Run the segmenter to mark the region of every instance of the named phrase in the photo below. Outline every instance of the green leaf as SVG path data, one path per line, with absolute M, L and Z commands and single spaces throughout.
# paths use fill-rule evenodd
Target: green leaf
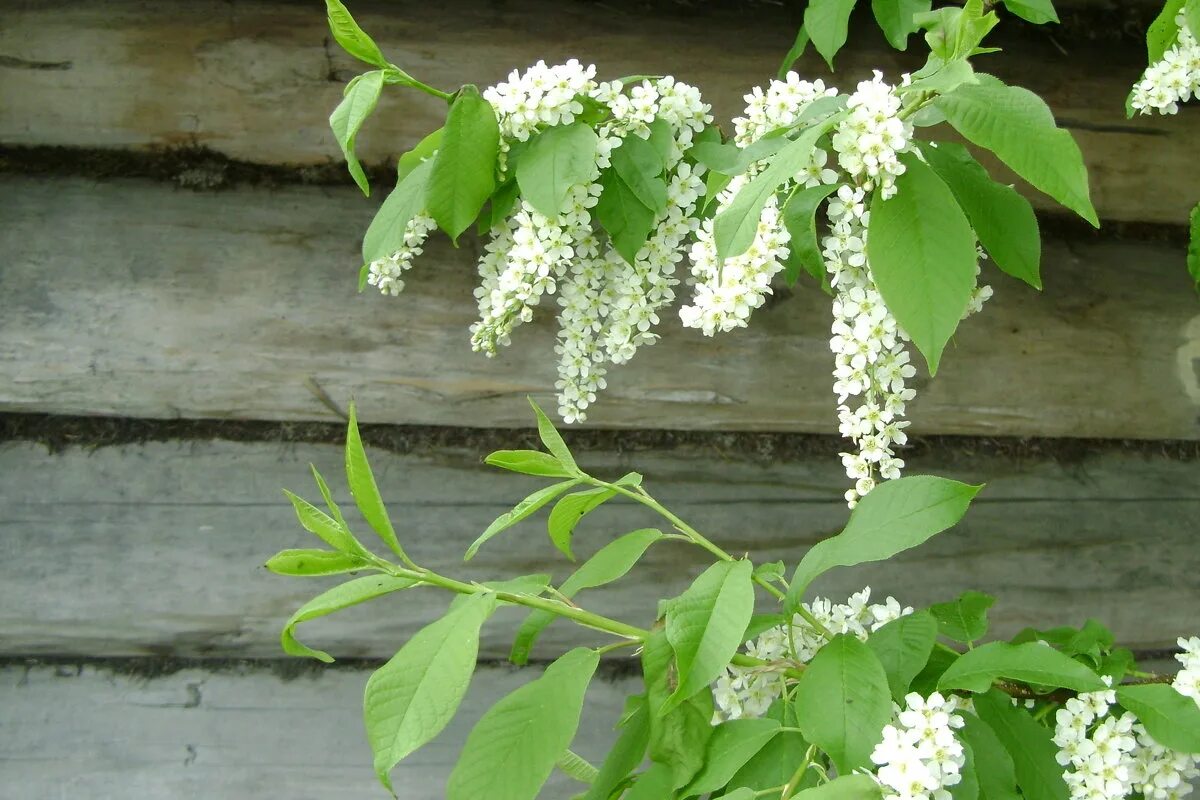
M 548 517 L 548 531 L 550 539 L 557 549 L 573 561 L 575 560 L 572 550 L 572 538 L 575 527 L 586 515 L 617 494 L 615 490 L 600 487 L 567 495 L 558 501 Z
M 914 678 L 925 668 L 936 641 L 938 624 L 927 609 L 897 618 L 870 634 L 867 644 L 875 654 L 884 669 L 892 697 L 897 702 L 902 702 Z
M 870 648 L 853 636 L 840 633 L 823 646 L 806 668 L 797 684 L 795 697 L 798 708 L 799 726 L 804 736 L 828 755 L 841 775 L 846 775 L 859 768 L 871 768 L 870 754 L 882 737 L 882 729 L 892 718 L 892 701 L 884 668 Z
M 628 153 L 618 156 L 622 151 L 640 149 L 631 142 L 641 142 L 650 152 L 642 151 L 642 155 L 658 160 L 657 152 L 647 143 L 631 135 L 622 146 L 613 151 L 613 165 L 602 172 L 599 181 L 602 191 L 595 208 L 597 219 L 608 233 L 614 248 L 631 265 L 653 229 L 658 212 L 666 204 L 666 184 L 660 176 L 641 173 L 638 163 L 646 164 Z
M 1063 769 L 1056 760 L 1058 749 L 1052 740 L 1051 730 L 1038 723 L 1025 709 L 1014 707 L 1008 696 L 998 690 L 993 690 L 974 699 L 976 712 L 994 733 L 1012 759 L 1018 784 L 1026 800 L 1069 800 L 1070 795 L 1062 776 Z M 984 794 L 990 800 L 994 800 L 993 796 Z
M 822 57 L 833 71 L 833 58 L 847 40 L 849 17 L 855 5 L 855 0 L 810 0 L 804 14 L 804 28 L 810 37 L 815 48 Z
M 679 796 L 686 797 L 716 791 L 727 784 L 739 770 L 777 734 L 780 726 L 778 721 L 766 718 L 752 718 L 727 721 L 715 727 L 707 743 L 704 765 L 700 771 L 683 789 Z
M 1117 700 L 1125 709 L 1134 713 L 1152 737 L 1161 745 L 1180 752 L 1193 754 L 1200 753 L 1200 709 L 1193 698 L 1183 695 L 1170 685 L 1162 684 L 1147 684 L 1117 687 Z
M 463 560 L 468 561 L 477 553 L 481 546 L 496 535 L 530 516 L 561 494 L 582 482 L 579 478 L 545 487 L 529 495 L 510 511 L 500 515 L 488 527 L 467 549 Z
M 596 157 L 598 138 L 593 129 L 581 121 L 568 125 L 550 126 L 532 138 L 529 145 L 516 166 L 516 179 L 523 197 L 537 210 L 548 218 L 560 215 L 570 187 L 590 183 L 597 176 Z
M 1052 0 L 1004 0 L 1004 6 L 1013 14 L 1034 24 L 1044 24 L 1050 22 L 1056 23 L 1060 21 L 1051 1 Z
M 910 689 L 925 697 L 937 690 L 937 684 L 945 670 L 958 658 L 957 654 L 949 649 L 935 648 L 931 653 L 928 662 L 918 675 L 911 682 Z
M 370 676 L 364 691 L 364 718 L 367 734 L 374 756 L 374 768 L 381 783 L 391 792 L 390 770 L 405 757 L 436 737 L 452 719 L 466 692 L 476 665 L 480 628 L 493 612 L 497 602 L 494 593 L 468 595 L 466 601 L 440 619 L 422 628 L 382 667 Z
M 557 760 L 570 745 L 579 723 L 585 693 L 599 660 L 597 653 L 589 648 L 576 648 L 561 657 L 548 667 L 542 676 L 508 694 L 486 712 L 470 733 L 447 783 L 446 800 L 476 800 L 485 796 L 491 800 L 533 800 L 553 770 Z
M 571 477 L 573 473 L 563 467 L 561 463 L 554 457 L 541 451 L 525 450 L 503 450 L 494 452 L 485 457 L 485 463 L 492 466 L 524 474 L 548 477 Z
M 662 538 L 662 533 L 654 529 L 642 529 L 627 534 L 604 546 L 574 572 L 559 588 L 559 594 L 571 599 L 580 591 L 609 584 L 623 577 L 639 560 L 649 546 Z M 510 654 L 510 660 L 516 664 L 526 664 L 535 641 L 540 634 L 555 618 L 554 613 L 536 608 L 526 618 L 517 633 Z
M 775 156 L 767 167 L 742 187 L 730 204 L 714 218 L 714 235 L 718 257 L 721 261 L 743 254 L 755 240 L 762 211 L 770 197 L 802 168 L 808 165 L 817 142 L 842 116 L 839 112 L 804 130 L 797 139 L 788 142 Z
M 821 785 L 809 788 L 792 796 L 792 800 L 877 800 L 882 797 L 880 786 L 870 776 L 861 774 L 843 775 Z
M 648 745 L 650 733 L 650 714 L 645 696 L 639 695 L 627 700 L 627 713 L 616 742 L 607 754 L 591 787 L 582 800 L 607 800 L 628 775 L 642 763 Z
M 384 83 L 384 73 L 378 69 L 356 77 L 346 86 L 346 95 L 329 117 L 329 123 L 346 161 L 348 170 L 363 193 L 369 197 L 370 192 L 369 185 L 364 171 L 355 154 L 355 139 L 362 125 L 377 105 Z
M 337 524 L 343 530 L 349 535 L 349 530 L 344 518 L 339 507 L 333 499 L 327 483 L 314 465 L 310 463 L 310 467 L 316 484 L 330 513 Z M 356 550 L 361 550 L 361 546 L 355 542 Z
M 344 5 L 338 0 L 326 0 L 327 18 L 331 32 L 338 44 L 349 54 L 360 60 L 378 67 L 388 67 L 389 64 L 374 41 L 360 28 Z
M 348 607 L 359 604 L 390 593 L 412 587 L 420 582 L 413 579 L 389 576 L 366 576 L 343 583 L 315 597 L 295 612 L 285 625 L 281 633 L 281 644 L 284 651 L 291 655 L 312 657 L 329 664 L 334 660 L 328 653 L 307 647 L 296 640 L 294 636 L 295 627 L 302 622 L 328 615 Z
M 959 715 L 964 719 L 964 726 L 957 733 L 963 743 L 971 748 L 973 764 L 981 800 L 1020 800 L 1016 788 L 1016 778 L 1012 759 L 993 730 L 975 715 L 960 711 Z
M 349 553 L 363 553 L 363 549 L 344 524 L 330 517 L 306 501 L 285 489 L 284 493 L 292 503 L 300 524 L 308 531 L 312 533 L 338 551 Z
M 955 641 L 966 643 L 971 643 L 982 638 L 988 629 L 987 611 L 995 602 L 995 597 L 976 591 L 966 591 L 956 600 L 951 602 L 935 604 L 930 609 L 938 624 L 938 628 L 941 634 Z
M 748 789 L 754 791 L 775 787 L 790 781 L 795 771 L 802 762 L 809 745 L 796 730 L 782 730 L 773 738 L 738 771 L 728 784 L 726 790 Z M 767 712 L 767 718 L 774 719 L 787 728 L 794 729 L 797 725 L 795 704 L 781 699 L 775 702 Z M 804 788 L 816 779 L 816 771 L 808 771 L 800 782 L 797 788 Z
M 774 613 L 775 614 L 756 614 L 752 616 L 742 637 L 742 641 L 746 642 L 756 638 L 769 629 L 783 626 L 787 619 L 787 615 Z
M 1148 28 L 1146 33 L 1148 63 L 1152 64 L 1161 60 L 1166 51 L 1170 49 L 1177 41 L 1179 29 L 1176 19 L 1180 11 L 1184 8 L 1185 0 L 1167 0 L 1162 10 Z
M 361 513 L 368 523 L 391 550 L 402 559 L 406 558 L 392 525 L 385 508 L 364 450 L 357 424 L 355 403 L 351 402 L 350 406 L 345 456 L 345 465 L 347 478 L 350 490 Z
M 485 581 L 480 585 L 498 595 L 502 593 L 535 597 L 544 593 L 549 586 L 551 578 L 550 574 L 541 573 L 521 576 L 509 579 L 493 581 Z M 454 609 L 466 602 L 475 595 L 467 594 L 457 594 L 451 602 L 450 608 Z M 503 602 L 509 602 L 502 598 L 498 598 Z
M 1089 197 L 1088 177 L 1079 148 L 1069 132 L 1057 127 L 1051 110 L 1037 95 L 1021 87 L 1007 86 L 993 78 L 983 81 L 979 84 L 963 84 L 951 93 L 938 98 L 934 103 L 946 116 L 948 121 L 970 142 L 990 150 L 1031 185 L 1050 196 L 1098 228 L 1099 222 Z
M 539 437 L 550 453 L 563 465 L 574 473 L 578 472 L 577 464 L 561 436 L 555 428 L 553 424 L 542 410 L 532 399 L 527 398 L 536 415 Z
M 716 679 L 735 654 L 742 643 L 741 638 L 754 611 L 754 592 L 752 580 L 752 564 L 745 560 L 717 562 L 703 572 L 686 591 L 671 602 L 666 614 L 666 635 L 676 656 L 678 686 L 665 704 L 668 710 L 706 687 Z
M 278 553 L 265 563 L 266 568 L 276 574 L 294 576 L 312 576 L 338 574 L 360 570 L 369 566 L 368 562 L 356 555 L 340 552 L 315 549 L 288 549 Z
M 651 760 L 670 766 L 673 776 L 671 788 L 681 787 L 693 778 L 702 767 L 706 743 L 712 731 L 713 702 L 711 692 L 701 692 L 666 713 L 661 713 L 675 688 L 676 659 L 665 628 L 655 626 L 642 648 L 641 661 L 650 716 L 650 733 L 648 751 Z
M 1040 290 L 1042 286 L 1040 274 L 1041 241 L 1038 223 L 1031 204 L 1011 187 L 995 182 L 964 146 L 958 143 L 941 142 L 920 148 L 929 165 L 952 191 L 984 248 L 1002 271 Z
M 406 229 L 410 221 L 424 210 L 426 196 L 426 186 L 431 166 L 431 162 L 423 162 L 404 177 L 386 199 L 373 219 L 364 236 L 362 251 L 363 261 L 367 264 L 390 255 L 405 246 Z
M 962 655 L 944 672 L 938 684 L 941 690 L 959 689 L 979 693 L 986 692 L 996 679 L 1005 678 L 1042 686 L 1059 687 L 1083 692 L 1100 691 L 1106 687 L 1096 673 L 1082 664 L 1050 646 L 1034 642 L 1015 645 L 1004 642 L 989 642 Z
M 932 0 L 872 0 L 872 9 L 876 20 L 892 47 L 898 50 L 906 50 L 908 36 L 919 29 L 913 18 L 916 14 L 930 12 Z
M 480 236 L 485 235 L 508 218 L 515 206 L 520 193 L 515 179 L 509 179 L 495 190 L 489 200 L 486 214 L 481 214 L 478 221 L 477 230 Z
M 658 116 L 648 126 L 650 134 L 646 141 L 653 147 L 659 158 L 660 171 L 667 169 L 672 152 L 675 147 L 673 130 L 670 123 Z
M 886 304 L 927 361 L 931 376 L 936 374 L 942 351 L 963 317 L 976 284 L 977 255 L 975 234 L 952 192 L 930 167 L 911 153 L 899 156 L 907 170 L 896 178 L 896 195 L 886 200 L 877 192 L 871 204 L 867 250 L 873 276 Z
M 783 208 L 783 224 L 790 234 L 789 255 L 785 263 L 785 276 L 788 286 L 794 285 L 802 270 L 821 283 L 825 278 L 825 265 L 817 232 L 816 215 L 821 203 L 837 189 L 836 184 L 799 189 L 792 194 Z
M 776 561 L 774 562 L 769 562 L 758 565 L 754 568 L 753 574 L 756 579 L 760 579 L 768 581 L 779 581 L 783 579 L 786 571 L 786 567 L 783 561 Z
M 558 768 L 576 781 L 590 785 L 595 781 L 598 775 L 598 769 L 588 761 L 569 749 L 555 762 Z
M 1200 293 L 1200 203 L 1190 212 L 1190 235 L 1187 253 L 1187 263 L 1189 274 L 1193 281 L 1196 291 Z
M 643 205 L 657 214 L 665 212 L 667 200 L 665 181 L 660 177 L 663 170 L 663 160 L 659 153 L 651 143 L 635 135 L 626 137 L 618 148 L 614 149 L 611 155 L 612 167 L 616 173 Z
M 495 187 L 495 173 L 500 141 L 499 127 L 492 106 L 483 99 L 475 86 L 468 84 L 457 93 L 448 113 L 440 147 L 433 160 L 426 191 L 428 213 L 454 241 L 472 224 Z
M 962 742 L 964 764 L 960 768 L 960 781 L 949 789 L 950 793 L 953 800 L 980 800 L 980 786 L 975 767 L 973 750 L 967 742 Z
M 400 156 L 397 165 L 397 182 L 401 181 L 415 169 L 428 161 L 431 156 L 435 154 L 441 144 L 444 128 L 439 128 L 426 136 L 414 147 Z
M 663 763 L 653 763 L 646 771 L 637 776 L 632 788 L 623 795 L 623 800 L 662 800 L 673 797 L 674 779 L 674 773 L 670 765 Z
M 810 40 L 808 34 L 802 24 L 797 31 L 793 44 L 785 55 L 777 72 L 777 79 L 781 81 L 786 81 L 787 74 L 803 54 Z
M 1136 667 L 1136 661 L 1132 652 L 1126 648 L 1115 648 L 1113 651 L 1103 656 L 1098 669 L 1099 674 L 1111 677 L 1114 684 L 1118 684 L 1122 681 L 1126 674 Z
M 741 787 L 728 792 L 721 795 L 721 800 L 754 800 L 758 796 L 754 790 L 746 787 Z
M 852 513 L 845 529 L 837 535 L 818 543 L 807 552 L 795 570 L 787 598 L 786 609 L 796 609 L 811 581 L 831 568 L 883 560 L 922 543 L 934 535 L 954 525 L 963 515 L 972 499 L 982 487 L 931 476 L 908 476 L 883 483 L 862 499 Z
M 1185 23 L 1194 38 L 1200 40 L 1200 0 L 1187 0 L 1185 7 Z
M 983 0 L 968 0 L 962 8 L 949 7 L 915 15 L 914 20 L 918 27 L 928 31 L 925 37 L 933 55 L 947 62 L 961 61 L 984 52 L 994 52 L 994 48 L 980 48 L 981 42 L 999 21 L 994 11 L 984 12 Z
M 788 145 L 792 141 L 783 136 L 763 137 L 743 148 L 732 142 L 710 142 L 698 143 L 687 151 L 695 160 L 712 170 L 728 177 L 743 173 L 753 164 L 774 154 Z

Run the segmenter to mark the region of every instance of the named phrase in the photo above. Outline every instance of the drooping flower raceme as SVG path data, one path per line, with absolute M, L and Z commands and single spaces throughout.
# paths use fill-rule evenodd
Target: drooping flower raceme
M 871 753 L 871 759 L 878 767 L 875 779 L 880 785 L 885 800 L 950 800 L 949 788 L 962 782 L 961 770 L 965 763 L 964 749 L 954 732 L 964 725 L 963 718 L 955 713 L 960 707 L 960 699 L 934 692 L 926 698 L 915 692 L 906 695 L 904 707 L 895 706 L 894 722 L 884 727 L 881 740 Z
M 1183 11 L 1180 11 L 1175 21 L 1179 29 L 1178 38 L 1175 44 L 1164 53 L 1161 59 L 1148 67 L 1141 78 L 1134 86 L 1129 102 L 1131 108 L 1142 114 L 1176 114 L 1180 103 L 1200 94 L 1200 44 L 1187 26 Z
M 414 258 L 422 253 L 424 243 L 428 236 L 436 227 L 436 222 L 426 213 L 417 213 L 407 224 L 404 234 L 403 246 L 398 250 L 385 257 L 371 262 L 368 267 L 367 284 L 377 287 L 383 294 L 396 296 L 403 290 L 405 283 L 402 277 L 403 273 L 411 268 Z
M 824 634 L 802 615 L 796 614 L 789 625 L 772 627 L 743 645 L 747 654 L 779 665 L 772 668 L 752 668 L 729 665 L 714 685 L 715 721 L 763 716 L 785 688 L 783 671 L 789 663 L 804 664 L 811 660 L 827 640 Z M 883 603 L 870 604 L 870 586 L 853 595 L 842 605 L 820 597 L 802 605 L 807 615 L 833 634 L 846 633 L 865 641 L 870 634 L 889 622 L 913 612 L 912 607 L 902 607 L 894 597 L 887 597 Z

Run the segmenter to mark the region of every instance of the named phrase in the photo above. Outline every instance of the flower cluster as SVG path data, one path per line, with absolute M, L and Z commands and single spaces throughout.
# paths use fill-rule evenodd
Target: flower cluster
M 1188 28 L 1182 10 L 1176 19 L 1179 30 L 1177 42 L 1165 52 L 1160 60 L 1149 66 L 1133 89 L 1130 99 L 1130 107 L 1142 114 L 1175 114 L 1178 110 L 1178 104 L 1200 94 L 1200 43 Z
M 535 133 L 545 127 L 571 124 L 585 110 L 580 98 L 596 91 L 598 86 L 594 79 L 596 70 L 594 65 L 583 66 L 575 58 L 561 65 L 547 66 L 544 61 L 539 61 L 523 73 L 513 69 L 506 81 L 486 89 L 482 95 L 495 109 L 501 132 L 501 149 L 507 151 L 513 141 L 526 141 Z
M 825 634 L 808 620 L 813 620 L 832 634 L 851 634 L 865 641 L 871 633 L 889 622 L 913 612 L 912 607 L 902 607 L 896 599 L 888 596 L 883 603 L 870 604 L 870 586 L 850 597 L 845 604 L 835 604 L 824 598 L 815 598 L 811 604 L 803 604 L 805 615 L 795 614 L 790 625 L 774 626 L 743 645 L 747 654 L 779 665 L 771 668 L 751 668 L 729 665 L 714 685 L 715 721 L 762 716 L 785 689 L 782 669 L 791 663 L 808 663 L 826 641 Z
M 832 138 L 832 145 L 837 154 L 838 162 L 855 186 L 869 192 L 878 185 L 884 199 L 895 194 L 895 177 L 903 174 L 905 168 L 897 156 L 908 149 L 913 133 L 913 124 L 900 118 L 901 102 L 893 87 L 883 81 L 881 72 L 875 71 L 872 81 L 860 81 L 847 103 L 848 114 L 838 125 Z M 905 75 L 903 80 L 906 85 L 910 77 Z
M 423 252 L 423 245 L 430 232 L 436 228 L 436 222 L 428 214 L 418 213 L 408 223 L 405 229 L 403 247 L 385 257 L 369 263 L 367 281 L 369 285 L 377 287 L 382 294 L 396 296 L 403 290 L 405 283 L 402 277 L 403 273 L 411 268 L 414 258 Z
M 895 706 L 895 722 L 884 727 L 882 741 L 872 750 L 871 759 L 879 768 L 875 777 L 882 789 L 884 800 L 950 800 L 949 788 L 961 782 L 961 771 L 965 761 L 964 748 L 953 732 L 964 725 L 962 717 L 955 713 L 960 707 L 956 697 L 946 698 L 934 691 L 927 699 L 916 693 L 909 693 L 905 698 L 905 707 Z
M 1176 675 L 1172 684 L 1177 691 L 1184 695 L 1193 698 L 1200 707 L 1200 637 L 1192 637 L 1187 639 L 1181 638 L 1177 642 L 1183 652 L 1175 656 L 1182 666 Z

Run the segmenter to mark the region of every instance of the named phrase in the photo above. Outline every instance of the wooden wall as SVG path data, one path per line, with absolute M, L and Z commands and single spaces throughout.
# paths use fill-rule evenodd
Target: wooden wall
M 474 244 L 430 246 L 401 299 L 355 294 L 357 240 L 381 195 L 365 201 L 342 175 L 324 120 L 355 66 L 329 43 L 320 4 L 271 0 L 52 0 L 0 6 L 0 729 L 0 784 L 23 798 L 376 797 L 357 699 L 369 670 L 447 601 L 423 591 L 306 625 L 302 635 L 349 662 L 333 669 L 288 662 L 277 649 L 277 629 L 290 611 L 329 582 L 272 577 L 259 566 L 273 551 L 306 543 L 279 488 L 311 495 L 307 463 L 337 478 L 341 411 L 356 397 L 396 526 L 417 560 L 468 577 L 567 570 L 533 522 L 507 533 L 465 569 L 460 554 L 483 526 L 531 489 L 528 480 L 483 469 L 483 453 L 530 441 L 526 395 L 550 401 L 552 326 L 539 322 L 520 330 L 513 347 L 491 362 L 469 352 Z M 1050 31 L 1014 24 L 992 69 L 1043 94 L 1084 150 L 1104 231 L 1092 234 L 1034 197 L 1044 215 L 1044 293 L 992 275 L 997 297 L 957 335 L 936 381 L 919 380 L 909 469 L 990 484 L 962 526 L 892 563 L 832 573 L 817 588 L 838 597 L 867 583 L 914 605 L 949 598 L 970 587 L 1000 594 L 995 631 L 1101 617 L 1130 645 L 1157 652 L 1194 628 L 1200 605 L 1200 307 L 1184 272 L 1181 220 L 1200 194 L 1200 118 L 1192 108 L 1175 118 L 1124 120 L 1122 98 L 1144 64 L 1135 38 L 1149 4 L 1061 3 L 1065 25 Z M 587 468 L 604 475 L 639 469 L 654 493 L 729 549 L 790 562 L 845 521 L 827 353 L 828 300 L 808 287 L 781 293 L 746 330 L 709 341 L 667 324 L 663 341 L 614 373 L 587 429 L 566 433 Z M 725 119 L 741 105 L 740 94 L 771 74 L 795 27 L 786 11 L 770 4 L 447 0 L 436 7 L 408 1 L 351 5 L 393 59 L 432 84 L 489 83 L 537 58 L 595 60 L 604 75 L 669 72 L 700 85 Z M 503 665 L 516 615 L 502 615 L 485 631 L 482 669 L 460 721 L 398 773 L 403 798 L 436 798 L 473 717 L 531 673 Z M 701 566 L 699 555 L 671 542 L 655 549 L 626 585 L 592 593 L 596 608 L 644 625 L 655 593 L 680 591 Z M 438 104 L 421 95 L 391 94 L 360 140 L 375 173 L 437 123 Z M 846 86 L 877 64 L 895 72 L 912 64 L 864 27 L 831 76 L 810 56 L 801 69 Z M 600 755 L 628 678 L 620 660 L 608 663 L 590 698 L 580 751 Z M 584 523 L 582 551 L 654 519 L 616 503 Z M 567 626 L 552 626 L 537 654 L 542 660 L 587 637 Z

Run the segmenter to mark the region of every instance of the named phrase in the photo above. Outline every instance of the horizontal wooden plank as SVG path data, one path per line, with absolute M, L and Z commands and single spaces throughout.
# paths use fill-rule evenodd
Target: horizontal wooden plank
M 0 447 L 0 509 L 0 654 L 278 657 L 278 629 L 293 609 L 337 579 L 291 579 L 269 574 L 260 566 L 275 550 L 317 543 L 299 528 L 280 487 L 316 498 L 306 464 L 313 461 L 330 480 L 343 506 L 350 505 L 340 479 L 341 449 L 333 445 L 193 441 L 46 452 L 40 445 L 15 442 Z M 1117 449 L 1084 453 L 1062 462 L 1036 452 L 1007 454 L 951 443 L 914 454 L 911 470 L 989 484 L 960 527 L 890 562 L 832 571 L 815 588 L 839 600 L 866 584 L 916 606 L 948 599 L 969 588 L 992 592 L 1002 599 L 993 611 L 994 631 L 1005 636 L 1027 625 L 1078 624 L 1088 617 L 1104 620 L 1131 646 L 1158 647 L 1195 631 L 1196 608 L 1200 608 L 1200 549 L 1195 546 L 1195 521 L 1200 518 L 1200 472 L 1194 463 Z M 840 464 L 833 453 L 772 459 L 733 451 L 717 441 L 637 452 L 613 447 L 579 453 L 580 463 L 601 476 L 643 471 L 650 492 L 729 550 L 794 564 L 811 544 L 837 531 L 846 520 Z M 460 562 L 465 548 L 489 522 L 539 485 L 537 480 L 484 468 L 474 448 L 422 445 L 418 436 L 406 454 L 372 452 L 377 478 L 407 550 L 419 563 L 463 579 L 485 579 L 548 571 L 561 581 L 572 567 L 551 547 L 540 521 L 530 521 L 488 544 L 470 565 Z M 300 637 L 340 657 L 384 657 L 447 605 L 446 594 L 424 588 L 304 624 Z M 628 580 L 587 593 L 587 607 L 641 626 L 652 624 L 656 598 L 681 591 L 708 562 L 705 552 L 675 541 L 655 546 Z M 641 506 L 615 501 L 583 521 L 575 543 L 582 556 L 623 532 L 663 522 Z M 507 608 L 485 627 L 482 653 L 504 658 L 522 614 Z M 547 630 L 537 657 L 552 657 L 574 643 L 606 641 L 602 636 L 557 623 Z
M 160 418 L 332 419 L 355 396 L 367 421 L 482 426 L 528 426 L 528 393 L 553 407 L 553 318 L 545 315 L 516 332 L 513 344 L 492 361 L 470 351 L 467 328 L 474 317 L 476 245 L 430 245 L 400 299 L 355 293 L 355 234 L 371 214 L 347 189 L 298 188 L 195 193 L 138 181 L 38 180 L 8 176 L 0 181 L 5 202 L 0 229 L 0 287 L 6 302 L 0 318 L 0 409 Z M 934 380 L 915 379 L 921 393 L 910 409 L 916 432 L 1101 437 L 1200 439 L 1200 312 L 1176 246 L 1116 239 L 1049 239 L 1044 250 L 1045 293 L 1037 293 L 989 269 L 986 276 L 998 289 L 984 312 L 964 323 Z M 609 373 L 609 387 L 590 412 L 590 425 L 613 427 L 836 431 L 827 297 L 806 285 L 758 311 L 748 329 L 710 339 L 680 327 L 672 311 L 664 315 L 664 340 Z
M 298 678 L 283 677 L 264 666 L 227 667 L 219 670 L 192 668 L 153 678 L 90 666 L 0 667 L 0 772 L 5 797 L 24 800 L 110 800 L 117 797 L 178 800 L 202 797 L 238 800 L 284 797 L 294 800 L 358 799 L 377 800 L 388 796 L 375 779 L 363 730 L 361 694 L 367 671 L 326 668 Z M 501 696 L 537 675 L 537 671 L 486 667 L 479 670 L 455 719 L 439 737 L 403 761 L 393 774 L 395 789 L 404 800 L 441 800 L 446 780 L 473 723 Z M 591 684 L 574 748 L 587 758 L 598 759 L 607 751 L 624 696 L 635 691 L 633 680 L 600 676 Z M 583 786 L 556 772 L 546 787 L 545 797 L 569 797 Z
M 232 157 L 263 163 L 314 164 L 341 157 L 325 123 L 346 78 L 363 69 L 329 42 L 320 5 L 253 0 L 144 3 L 133 0 L 53 1 L 7 5 L 0 13 L 0 51 L 6 58 L 0 89 L 0 143 L 84 147 L 167 147 L 202 145 Z M 432 13 L 424 4 L 361 1 L 353 4 L 362 22 L 397 63 L 433 85 L 489 84 L 541 57 L 552 63 L 571 57 L 598 64 L 604 76 L 653 73 L 674 74 L 703 88 L 722 120 L 740 112 L 744 92 L 773 74 L 797 24 L 784 7 L 706 2 L 683 9 L 673 4 L 560 2 L 533 0 L 497 5 L 476 0 L 449 0 Z M 1122 38 L 1113 32 L 1138 28 L 1126 18 L 1071 18 L 1051 35 L 1013 21 L 1000 28 L 1005 53 L 983 67 L 1044 95 L 1062 121 L 1075 132 L 1091 171 L 1095 201 L 1103 219 L 1184 223 L 1200 179 L 1200 161 L 1193 157 L 1200 121 L 1194 116 L 1124 120 L 1124 98 L 1145 65 L 1144 50 L 1132 35 Z M 370 162 L 391 159 L 438 125 L 445 106 L 434 98 L 410 92 L 395 93 L 359 138 L 359 149 Z M 799 64 L 804 74 L 832 79 L 846 88 L 876 67 L 894 74 L 920 66 L 914 55 L 892 52 L 865 18 L 854 44 L 839 57 L 837 74 L 830 76 L 812 49 Z M 1043 208 L 1054 204 L 1036 195 Z

